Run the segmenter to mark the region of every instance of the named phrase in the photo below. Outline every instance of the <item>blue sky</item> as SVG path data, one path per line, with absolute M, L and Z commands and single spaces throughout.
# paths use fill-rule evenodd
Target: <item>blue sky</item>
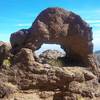
M 50 7 L 61 7 L 65 9 L 70 10 L 78 14 L 93 27 L 94 39 L 93 41 L 95 46 L 94 47 L 95 50 L 100 50 L 100 18 L 100 0 L 1 0 L 0 3 L 0 40 L 5 41 L 9 41 L 10 34 L 20 29 L 25 28 L 29 28 L 36 17 L 43 9 Z

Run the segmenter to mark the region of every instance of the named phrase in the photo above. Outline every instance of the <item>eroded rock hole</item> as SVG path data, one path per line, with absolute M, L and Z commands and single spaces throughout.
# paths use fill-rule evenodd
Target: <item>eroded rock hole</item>
M 52 52 L 53 51 L 57 52 L 58 53 L 63 55 L 64 56 L 66 54 L 64 50 L 63 50 L 59 44 L 46 44 L 44 43 L 40 46 L 42 47 L 37 50 L 34 52 L 38 55 L 42 55 L 41 54 L 46 52 L 44 51 L 48 51 L 48 50 Z
M 41 49 L 40 47 L 39 49 L 35 51 L 35 53 L 38 59 L 37 61 L 41 62 L 39 63 L 47 64 L 45 63 L 52 65 L 61 67 L 62 66 L 76 66 L 83 65 L 82 62 L 81 57 L 78 57 L 80 56 L 73 54 L 75 53 L 71 53 L 70 49 L 63 50 L 61 47 L 61 45 L 57 44 L 45 44 L 45 43 L 41 45 Z

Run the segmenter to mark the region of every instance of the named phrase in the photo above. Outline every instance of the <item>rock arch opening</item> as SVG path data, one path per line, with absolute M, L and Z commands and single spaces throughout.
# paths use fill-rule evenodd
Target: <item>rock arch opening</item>
M 52 65 L 54 64 L 52 63 L 57 63 L 55 64 L 59 63 L 63 66 L 84 66 L 83 62 L 81 58 L 82 57 L 77 56 L 79 55 L 72 54 L 72 53 L 69 48 L 64 49 L 64 47 L 62 45 L 58 44 L 53 44 L 55 43 L 52 44 L 48 43 L 50 44 L 46 43 L 44 43 L 39 47 L 41 48 L 39 48 L 35 51 L 35 55 L 41 60 L 40 62 L 44 63 L 48 63 Z
M 44 52 L 49 50 L 50 52 L 50 50 L 53 51 L 58 51 L 58 52 L 63 54 L 63 55 L 67 54 L 65 52 L 61 47 L 61 45 L 57 44 L 51 44 L 43 43 L 39 49 L 35 51 L 35 54 L 39 56 L 41 54 Z

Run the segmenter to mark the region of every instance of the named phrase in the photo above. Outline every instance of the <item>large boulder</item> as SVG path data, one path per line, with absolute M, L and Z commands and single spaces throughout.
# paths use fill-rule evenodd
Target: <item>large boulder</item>
M 97 68 L 96 62 L 92 62 L 94 61 L 93 52 L 92 33 L 92 29 L 85 21 L 84 22 L 80 16 L 70 11 L 65 10 L 61 8 L 57 8 L 57 7 L 55 8 L 48 8 L 41 12 L 33 23 L 31 27 L 32 28 L 21 30 L 12 34 L 11 35 L 10 39 L 12 47 L 12 51 L 13 53 L 17 53 L 22 48 L 28 48 L 33 50 L 33 52 L 38 49 L 40 48 L 43 43 L 49 43 L 60 44 L 68 56 L 66 56 L 66 59 L 69 59 L 68 62 L 76 62 L 76 66 L 80 61 L 82 66 L 91 66 L 93 70 L 95 70 L 97 74 L 98 69 Z
M 22 48 L 18 54 L 16 54 L 13 60 L 13 62 L 14 64 L 19 63 L 24 64 L 26 66 L 33 65 L 34 61 L 33 53 L 31 49 L 26 48 Z

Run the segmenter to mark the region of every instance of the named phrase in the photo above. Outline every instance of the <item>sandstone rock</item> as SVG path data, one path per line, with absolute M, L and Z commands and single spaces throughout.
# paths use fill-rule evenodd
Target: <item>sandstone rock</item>
M 13 73 L 15 73 L 16 77 L 16 82 L 19 88 L 20 89 L 24 91 L 26 90 L 33 89 L 40 89 L 42 91 L 56 91 L 56 90 L 61 92 L 61 94 L 63 93 L 64 95 L 56 94 L 52 95 L 50 100 L 56 100 L 57 98 L 61 98 L 65 100 L 68 98 L 75 98 L 71 100 L 73 100 L 77 98 L 91 98 L 88 100 L 91 100 L 92 97 L 94 99 L 95 95 L 98 96 L 99 96 L 100 90 L 99 91 L 100 86 L 98 82 L 97 77 L 91 72 L 84 68 L 80 67 L 59 67 L 53 66 L 46 64 L 41 64 L 35 61 L 34 61 L 33 65 L 29 66 L 28 64 L 26 68 L 26 66 L 20 62 L 16 62 L 15 66 L 14 64 L 13 67 Z M 45 98 L 45 99 L 48 98 L 46 94 L 42 95 L 42 99 Z M 66 94 L 66 92 L 69 92 L 69 94 Z M 65 91 L 64 93 L 61 91 Z M 80 96 L 77 96 L 78 95 Z
M 33 50 L 33 52 L 38 49 L 40 48 L 43 43 L 51 43 L 60 44 L 62 48 L 66 53 L 67 54 L 66 59 L 69 59 L 68 62 L 75 63 L 77 66 L 80 61 L 82 67 L 83 66 L 91 66 L 93 70 L 96 70 L 96 74 L 98 72 L 97 65 L 93 63 L 95 63 L 92 56 L 93 54 L 92 32 L 92 28 L 84 21 L 82 19 L 80 16 L 70 11 L 65 10 L 61 8 L 57 8 L 48 8 L 41 12 L 33 23 L 30 29 L 23 29 L 19 31 L 12 34 L 10 38 L 11 43 L 13 50 L 12 48 L 13 53 L 20 51 L 21 48 L 28 48 Z M 94 61 L 91 61 L 92 60 Z
M 27 65 L 25 66 L 32 65 L 34 63 L 34 59 L 32 50 L 27 48 L 22 48 L 18 54 L 16 54 L 13 61 L 15 62 L 13 63 L 19 63 L 17 62 Z
M 55 89 L 57 88 L 62 89 L 67 88 L 67 86 L 70 82 L 74 81 L 81 82 L 87 81 L 95 79 L 97 79 L 95 75 L 94 75 L 90 72 L 89 71 L 85 71 L 84 69 L 76 67 L 74 68 L 64 67 L 66 68 L 61 68 L 54 66 L 53 67 L 49 65 L 45 65 L 45 64 L 43 65 L 36 62 L 34 62 L 33 67 L 32 65 L 30 70 L 30 66 L 24 67 L 26 66 L 22 64 L 20 65 L 18 64 L 14 66 L 14 73 L 16 73 L 16 76 L 18 80 L 17 80 L 19 85 L 21 89 L 26 89 L 34 87 L 38 87 L 46 89 Z

